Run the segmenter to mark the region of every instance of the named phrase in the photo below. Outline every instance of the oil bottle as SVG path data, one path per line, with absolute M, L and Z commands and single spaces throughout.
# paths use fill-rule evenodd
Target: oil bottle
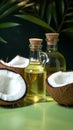
M 29 43 L 30 50 L 29 63 L 29 65 L 25 68 L 24 77 L 27 83 L 28 88 L 26 96 L 24 101 L 29 105 L 30 104 L 38 102 L 45 101 L 46 91 L 46 81 L 45 83 L 46 79 L 46 71 L 44 70 L 44 66 L 45 56 L 44 52 L 41 51 L 42 44 L 40 43 L 42 43 L 42 39 L 38 38 L 30 38 L 29 41 L 30 45 Z M 42 61 L 42 54 L 44 55 L 44 59 Z
M 48 77 L 53 73 L 59 71 L 66 71 L 66 61 L 64 55 L 63 57 L 63 53 L 62 55 L 58 50 L 58 45 L 57 47 L 58 43 L 57 45 L 59 37 L 59 33 L 46 33 L 45 36 L 46 36 L 47 44 L 47 48 L 46 53 L 48 57 L 48 58 L 45 65 L 45 69 L 47 73 L 47 77 Z M 53 100 L 52 99 L 46 91 L 46 97 L 47 101 Z

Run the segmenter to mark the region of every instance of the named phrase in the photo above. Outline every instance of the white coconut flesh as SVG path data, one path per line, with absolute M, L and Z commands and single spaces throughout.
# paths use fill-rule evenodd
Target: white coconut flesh
M 48 77 L 48 83 L 53 87 L 62 87 L 69 84 L 73 83 L 73 72 L 72 71 L 68 72 L 64 72 L 61 71 L 57 72 L 56 72 L 52 74 L 52 75 Z
M 25 94 L 26 92 L 26 84 L 24 80 L 21 75 L 12 71 L 11 71 L 4 69 L 0 69 L 0 99 L 4 100 L 5 101 L 15 101 L 22 98 Z
M 9 62 L 8 63 L 3 61 L 4 60 L 0 60 L 1 63 L 8 66 L 13 67 L 25 68 L 29 63 L 29 59 L 18 55 L 16 56 Z

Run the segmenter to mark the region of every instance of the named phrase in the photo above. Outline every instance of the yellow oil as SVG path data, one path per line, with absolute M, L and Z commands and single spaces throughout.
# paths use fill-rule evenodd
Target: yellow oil
M 57 52 L 53 52 L 49 53 L 47 51 L 48 58 L 48 62 L 46 62 L 45 68 L 47 72 L 47 74 L 52 73 L 58 71 L 62 70 L 60 71 L 66 71 L 66 62 L 64 57 L 61 53 Z
M 37 102 L 45 101 L 46 89 L 46 72 L 44 71 L 44 67 L 38 62 L 31 62 L 26 68 L 25 70 L 24 77 L 27 83 L 28 88 L 26 96 L 24 100 L 25 100 L 25 102 L 29 104 Z

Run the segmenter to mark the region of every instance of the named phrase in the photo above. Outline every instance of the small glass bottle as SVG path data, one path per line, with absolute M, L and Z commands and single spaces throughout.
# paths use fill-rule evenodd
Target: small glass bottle
M 41 42 L 42 44 L 42 39 L 36 38 L 31 38 L 29 39 L 30 45 L 29 43 L 30 51 L 29 64 L 25 69 L 24 76 L 27 83 L 28 88 L 26 96 L 24 100 L 26 103 L 27 104 L 31 104 L 36 102 L 45 101 L 46 91 L 46 81 L 45 83 L 46 79 L 46 71 L 44 69 L 44 62 L 43 62 L 45 59 L 42 61 L 42 54 L 44 55 L 43 51 L 42 53 L 41 50 L 41 46 L 42 48 Z
M 57 42 L 58 42 L 59 33 L 46 33 L 45 36 L 46 36 L 47 44 L 47 48 L 46 53 L 48 57 L 48 58 L 45 65 L 45 69 L 47 73 L 47 77 L 48 77 L 53 73 L 59 71 L 66 71 L 66 62 L 65 58 L 58 50 Z M 48 101 L 52 99 L 49 95 L 47 91 L 46 93 L 47 102 Z

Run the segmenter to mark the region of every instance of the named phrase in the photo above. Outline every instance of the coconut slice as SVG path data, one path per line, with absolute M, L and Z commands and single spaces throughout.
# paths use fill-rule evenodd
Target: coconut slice
M 5 69 L 0 69 L 0 100 L 1 100 L 0 104 L 1 104 L 3 100 L 5 105 L 7 101 L 8 103 L 12 104 L 10 103 L 13 102 L 17 101 L 21 99 L 25 96 L 26 92 L 27 89 L 26 84 L 24 80 L 21 75 L 12 71 Z
M 47 78 L 47 90 L 49 94 L 50 94 L 52 98 L 60 104 L 67 105 L 73 105 L 73 71 L 69 72 L 65 72 L 59 71 L 60 72 L 56 72 L 52 74 L 52 75 Z
M 20 74 L 24 77 L 24 70 L 29 63 L 29 59 L 26 58 L 18 55 L 15 57 L 9 62 L 8 63 L 3 61 L 4 60 L 0 60 L 0 68 L 5 68 L 11 70 L 12 70 L 19 73 Z

